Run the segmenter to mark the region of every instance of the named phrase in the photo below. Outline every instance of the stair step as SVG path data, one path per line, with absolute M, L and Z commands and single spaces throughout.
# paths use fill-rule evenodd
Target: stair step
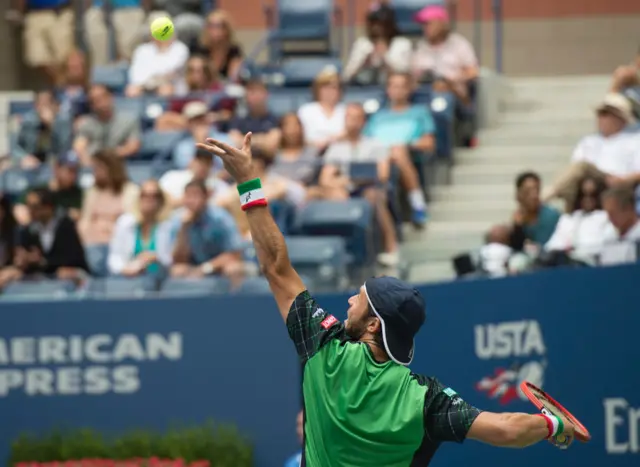
M 464 166 L 454 167 L 452 175 L 452 180 L 454 185 L 471 184 L 481 185 L 485 184 L 499 184 L 512 185 L 519 173 L 532 169 L 533 168 L 521 165 L 520 166 L 506 167 L 499 169 L 495 166 L 486 167 L 482 166 L 476 166 L 483 169 L 478 171 L 470 170 L 475 166 Z M 547 183 L 556 178 L 559 170 L 554 168 L 538 168 L 534 171 Z
M 448 281 L 455 278 L 455 274 L 452 263 L 451 261 L 432 261 L 428 262 L 413 264 L 410 271 L 409 281 L 428 282 L 441 282 Z
M 478 202 L 486 203 L 496 201 L 510 201 L 514 199 L 515 193 L 515 188 L 512 180 L 511 184 L 485 185 L 470 184 L 441 186 L 434 190 L 432 194 L 433 208 L 437 203 L 444 202 L 468 201 L 472 199 Z

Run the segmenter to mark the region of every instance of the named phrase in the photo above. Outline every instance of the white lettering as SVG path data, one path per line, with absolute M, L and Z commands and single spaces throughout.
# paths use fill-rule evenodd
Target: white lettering
M 85 342 L 85 354 L 87 359 L 96 363 L 106 363 L 110 361 L 111 357 L 108 351 L 102 348 L 111 345 L 112 341 L 111 336 L 104 334 L 90 336 Z
M 12 360 L 14 364 L 31 364 L 35 363 L 35 338 L 15 338 L 11 340 L 11 348 Z
M 64 368 L 58 368 L 56 377 L 57 387 L 57 393 L 64 395 L 75 395 L 81 393 L 82 390 L 81 385 L 81 369 L 77 367 L 68 367 Z
M 66 341 L 63 337 L 57 336 L 50 336 L 46 337 L 39 338 L 39 361 L 42 363 L 52 363 L 65 364 L 65 357 Z
M 82 362 L 83 358 L 83 340 L 81 336 L 70 336 L 69 341 L 69 360 L 74 363 L 78 363 Z
M 138 371 L 138 368 L 134 366 L 119 366 L 114 369 L 113 374 L 114 383 L 113 392 L 116 393 L 133 393 L 138 391 L 140 387 L 140 383 Z
M 640 453 L 639 427 L 640 421 L 640 410 L 630 407 L 628 401 L 623 398 L 610 398 L 604 400 L 605 418 L 605 441 L 606 451 L 611 454 Z M 628 440 L 623 442 L 620 435 L 624 431 L 619 428 L 624 428 L 625 422 L 628 424 L 627 430 Z
M 13 389 L 20 387 L 23 383 L 23 375 L 21 371 L 17 370 L 2 370 L 0 373 L 0 396 L 5 396 Z
M 54 386 L 54 372 L 47 369 L 30 369 L 25 372 L 26 376 L 25 389 L 25 393 L 30 396 L 39 395 L 52 395 L 55 393 Z
M 107 393 L 110 389 L 110 385 L 108 371 L 107 367 L 90 367 L 86 369 L 85 374 L 86 385 L 85 390 L 87 394 L 97 395 Z
M 149 334 L 146 339 L 147 358 L 152 361 L 164 358 L 170 360 L 178 360 L 182 358 L 182 334 L 174 332 L 169 334 L 167 338 L 159 334 Z
M 10 360 L 8 352 L 6 343 L 4 339 L 0 339 L 0 365 L 5 365 L 9 364 Z
M 139 340 L 135 335 L 130 334 L 126 334 L 121 336 L 117 342 L 113 351 L 113 360 L 118 362 L 129 359 L 140 361 L 144 360 L 145 356 L 143 347 Z
M 498 324 L 478 325 L 474 327 L 475 337 L 475 349 L 477 357 L 481 359 L 516 357 L 521 357 L 536 354 L 543 355 L 546 351 L 539 324 L 535 321 L 521 321 L 517 322 L 507 322 Z

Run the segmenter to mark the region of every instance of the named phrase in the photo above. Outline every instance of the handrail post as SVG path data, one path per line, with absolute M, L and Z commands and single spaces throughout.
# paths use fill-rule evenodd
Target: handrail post
M 482 20 L 483 22 L 482 13 L 482 0 L 473 0 L 474 2 L 473 6 L 474 16 L 474 46 L 478 60 L 480 64 L 482 63 L 481 59 L 482 47 Z
M 502 0 L 493 0 L 493 12 L 495 28 L 495 67 L 497 73 L 502 74 L 503 70 L 503 21 Z

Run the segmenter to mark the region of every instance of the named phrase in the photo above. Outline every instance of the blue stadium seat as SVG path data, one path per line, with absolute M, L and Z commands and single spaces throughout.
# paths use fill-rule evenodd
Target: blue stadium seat
M 149 161 L 154 160 L 167 160 L 171 155 L 173 150 L 178 143 L 184 136 L 184 132 L 160 132 L 151 130 L 143 133 L 140 151 L 138 153 L 135 157 L 135 160 L 145 160 Z
M 270 295 L 271 291 L 267 279 L 263 277 L 249 277 L 244 279 L 241 285 L 235 292 L 241 294 L 264 295 Z
M 154 178 L 154 171 L 153 166 L 151 162 L 137 161 L 132 161 L 127 164 L 127 172 L 130 180 L 134 183 L 139 185 L 144 182 L 150 179 Z
M 106 65 L 104 66 L 96 66 L 92 68 L 91 83 L 100 84 L 105 86 L 116 93 L 120 93 L 124 91 L 128 81 L 128 70 L 122 66 L 116 65 Z
M 354 266 L 364 266 L 372 264 L 375 258 L 375 249 L 373 239 L 374 210 L 370 203 L 363 199 L 351 199 L 347 201 L 334 202 L 330 201 L 318 201 L 310 203 L 298 213 L 296 221 L 296 232 L 301 235 L 312 236 L 337 236 L 342 237 L 346 240 L 347 252 L 351 255 Z
M 21 116 L 25 114 L 34 110 L 34 104 L 33 100 L 22 100 L 18 101 L 9 101 L 9 107 L 8 111 L 10 116 Z
M 31 170 L 27 171 L 16 167 L 5 170 L 1 175 L 3 192 L 14 199 L 31 187 L 35 186 L 38 182 L 38 170 Z
M 284 61 L 281 68 L 281 72 L 284 78 L 284 85 L 292 87 L 307 86 L 311 85 L 317 75 L 321 72 L 328 69 L 334 69 L 336 72 L 341 73 L 342 66 L 339 58 L 329 57 L 300 57 L 298 58 L 291 58 Z
M 273 218 L 283 234 L 286 235 L 293 229 L 293 225 L 295 221 L 296 211 L 296 206 L 284 200 L 275 200 L 269 202 L 269 207 Z
M 343 96 L 344 102 L 356 102 L 362 104 L 366 113 L 368 114 L 375 113 L 382 105 L 385 99 L 384 91 L 382 87 L 378 86 L 349 86 L 344 89 Z
M 205 295 L 224 294 L 230 292 L 230 284 L 228 279 L 219 277 L 205 277 L 207 278 L 192 279 L 168 278 L 163 284 L 161 288 L 161 294 L 164 296 L 196 296 Z
M 139 277 L 110 277 L 99 279 L 95 279 L 91 280 L 87 288 L 87 292 L 91 295 L 98 296 L 103 296 L 109 298 L 141 298 L 158 290 L 159 286 L 157 279 L 150 276 L 143 276 Z
M 20 281 L 12 283 L 6 286 L 0 296 L 0 300 L 43 300 L 62 299 L 69 298 L 76 288 L 72 281 L 54 280 L 42 280 L 38 281 Z
M 331 32 L 331 24 L 334 7 L 333 0 L 307 0 L 303 1 L 295 0 L 278 0 L 276 8 L 277 10 L 277 23 L 274 30 L 270 33 L 269 40 L 278 42 L 287 41 L 317 41 L 322 40 L 330 42 Z
M 281 89 L 270 89 L 268 100 L 268 105 L 269 109 L 274 115 L 278 116 L 297 111 L 298 106 L 296 96 L 292 93 L 282 87 Z
M 432 114 L 434 118 L 436 129 L 436 151 L 438 159 L 453 163 L 454 141 L 454 128 L 455 108 L 456 104 L 455 97 L 450 93 L 432 93 L 429 105 Z
M 421 34 L 422 29 L 421 25 L 414 21 L 414 17 L 416 13 L 426 6 L 431 5 L 446 5 L 445 0 L 391 0 L 391 5 L 394 10 L 398 27 L 403 36 L 417 36 Z
M 142 118 L 143 112 L 143 108 L 144 100 L 140 98 L 130 98 L 122 96 L 114 96 L 114 101 L 115 109 L 119 111 L 129 113 L 137 116 Z
M 299 274 L 309 277 L 317 290 L 330 290 L 341 289 L 346 285 L 348 264 L 345 238 L 333 236 L 325 236 L 321 237 L 313 236 L 294 236 L 286 239 L 290 259 L 293 266 Z
M 145 130 L 153 128 L 155 120 L 163 114 L 169 108 L 169 98 L 154 96 L 144 98 L 142 105 L 142 125 Z

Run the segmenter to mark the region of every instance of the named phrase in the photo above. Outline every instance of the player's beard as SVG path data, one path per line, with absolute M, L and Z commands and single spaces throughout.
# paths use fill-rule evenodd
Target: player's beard
M 347 325 L 345 328 L 347 334 L 352 340 L 357 341 L 365 334 L 366 330 L 366 322 L 367 321 L 363 320 L 355 322 L 348 318 Z

